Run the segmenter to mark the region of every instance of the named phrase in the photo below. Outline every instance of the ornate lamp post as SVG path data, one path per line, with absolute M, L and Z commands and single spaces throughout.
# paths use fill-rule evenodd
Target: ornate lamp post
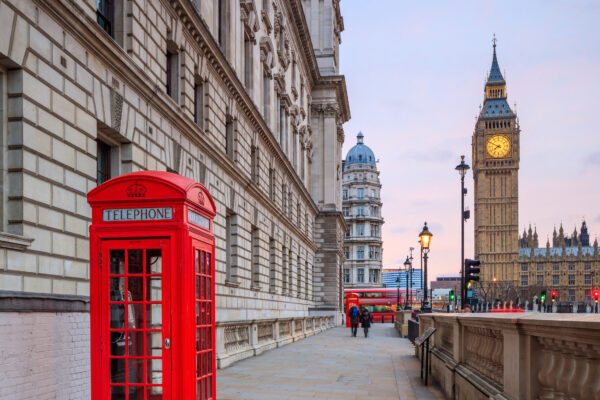
M 405 303 L 404 310 L 410 310 L 411 308 L 409 305 L 408 301 L 409 289 L 409 273 L 411 269 L 411 267 L 412 263 L 407 255 L 406 261 L 404 263 L 405 268 L 406 284 L 406 288 Z
M 399 292 L 401 279 L 400 281 L 400 274 L 399 272 L 396 280 L 397 288 L 397 306 L 396 310 L 399 310 L 400 300 L 400 294 Z
M 470 169 L 469 165 L 464 162 L 465 155 L 461 155 L 461 163 L 454 168 L 460 173 L 461 179 L 461 259 L 460 263 L 461 279 L 461 307 L 465 305 L 466 299 L 465 278 L 464 261 L 464 224 L 466 219 L 464 207 L 464 202 L 467 191 L 464 186 L 464 180 L 468 170 Z
M 423 257 L 424 278 L 423 276 L 424 286 L 424 290 L 422 308 L 422 312 L 427 313 L 431 312 L 431 307 L 429 303 L 428 296 L 427 268 L 428 253 L 429 253 L 432 234 L 429 230 L 426 221 L 422 230 L 419 235 Z

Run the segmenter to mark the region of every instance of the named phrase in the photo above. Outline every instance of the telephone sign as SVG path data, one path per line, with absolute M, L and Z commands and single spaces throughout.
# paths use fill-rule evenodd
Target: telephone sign
M 90 290 L 92 399 L 153 399 L 215 399 L 215 367 L 214 238 L 211 227 L 216 208 L 205 186 L 182 176 L 165 172 L 147 171 L 127 174 L 110 180 L 88 193 L 88 201 L 92 207 L 92 224 L 90 228 Z

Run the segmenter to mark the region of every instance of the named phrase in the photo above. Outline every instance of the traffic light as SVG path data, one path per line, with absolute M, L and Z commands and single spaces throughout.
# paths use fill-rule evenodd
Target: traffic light
M 478 275 L 480 272 L 480 268 L 477 267 L 479 267 L 481 263 L 479 260 L 465 259 L 465 282 L 468 283 L 471 281 L 479 281 L 479 278 L 480 279 Z
M 454 290 L 450 290 L 449 296 L 449 300 L 452 301 L 456 300 L 455 299 L 455 294 Z
M 600 296 L 600 290 L 594 290 L 593 293 L 594 300 L 596 304 L 599 302 Z
M 552 302 L 555 302 L 557 294 L 557 292 L 556 291 L 552 291 L 551 294 L 551 298 Z
M 541 293 L 540 297 L 540 301 L 543 303 L 545 302 L 546 298 L 546 290 L 543 290 Z

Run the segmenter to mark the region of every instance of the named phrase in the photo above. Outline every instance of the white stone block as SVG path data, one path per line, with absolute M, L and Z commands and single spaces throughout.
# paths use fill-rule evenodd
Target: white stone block
M 72 295 L 77 295 L 76 282 L 74 281 L 70 281 L 62 279 L 54 279 L 52 282 L 53 293 L 57 294 Z
M 45 201 L 50 198 L 50 184 L 38 178 L 32 176 L 25 173 L 22 175 L 23 179 L 23 196 L 24 196 L 30 199 Z
M 38 110 L 38 126 L 42 127 L 53 134 L 58 136 L 63 137 L 64 133 L 64 123 L 54 115 L 49 113 L 40 107 Z
M 86 220 L 69 215 L 65 214 L 65 231 L 77 234 L 83 236 L 87 236 L 87 222 Z
M 64 169 L 59 165 L 53 162 L 40 157 L 38 160 L 38 173 L 42 176 L 48 178 L 48 179 L 61 184 L 64 182 Z M 71 154 L 73 151 L 71 148 Z M 60 160 L 61 157 L 57 158 Z
M 23 279 L 24 283 L 23 285 L 23 289 L 25 292 L 42 293 L 52 293 L 52 280 L 47 278 L 35 277 L 25 276 Z
M 38 61 L 38 76 L 59 92 L 63 92 L 64 88 L 64 79 L 61 73 L 56 70 L 49 64 L 45 62 L 40 58 Z
M 87 182 L 88 180 L 84 177 L 74 172 L 65 169 L 65 184 L 70 187 L 78 191 L 85 193 L 88 191 L 87 186 Z
M 88 137 L 80 131 L 74 128 L 69 125 L 65 125 L 65 133 L 64 135 L 65 141 L 78 148 L 86 152 L 86 148 Z M 95 154 L 95 150 L 94 152 L 91 154 Z
M 35 102 L 41 105 L 46 108 L 50 108 L 51 102 L 51 90 L 48 86 L 37 79 L 24 70 L 23 73 L 23 87 L 22 89 L 24 94 L 25 94 Z
M 4 273 L 0 273 L 0 290 L 15 291 L 23 291 L 23 279 L 21 275 L 13 275 Z
M 88 266 L 89 264 L 82 262 L 68 260 L 64 260 L 64 272 L 66 276 L 77 278 L 84 279 L 88 278 Z
M 59 208 L 72 212 L 76 212 L 75 199 L 75 193 L 61 187 L 57 186 L 52 186 L 52 205 Z
M 96 159 L 91 157 L 86 154 L 77 151 L 76 158 L 77 163 L 76 166 L 77 170 L 84 173 L 90 177 L 94 177 L 95 179 L 96 174 L 97 164 Z
M 75 154 L 76 150 L 72 147 L 58 139 L 52 138 L 52 154 L 54 159 L 61 163 L 62 163 L 71 168 L 75 168 Z M 58 182 L 63 182 L 63 176 Z
M 52 110 L 66 120 L 74 124 L 76 123 L 75 118 L 75 105 L 65 97 L 56 91 L 52 91 Z
M 76 255 L 79 258 L 84 259 L 88 259 L 90 251 L 89 250 L 89 240 L 87 239 L 83 239 L 77 238 L 76 241 L 77 250 Z
M 47 226 L 55 229 L 64 230 L 64 217 L 63 213 L 57 212 L 57 211 L 46 208 L 40 206 L 38 220 L 40 225 Z
M 63 260 L 58 258 L 45 256 L 39 256 L 38 261 L 38 270 L 40 274 L 63 276 Z
M 89 296 L 90 294 L 90 284 L 87 282 L 77 282 L 77 295 L 84 296 Z
M 7 264 L 7 268 L 8 270 L 28 272 L 33 273 L 37 272 L 37 263 L 36 256 L 32 254 L 28 254 L 23 252 L 8 249 L 6 254 Z
M 93 137 L 97 137 L 97 122 L 95 118 L 92 114 L 88 113 L 85 107 L 85 103 L 83 102 L 79 104 L 84 108 L 76 107 L 76 123 L 79 128 L 80 129 L 88 134 Z
M 73 236 L 54 232 L 52 234 L 52 252 L 56 254 L 72 257 L 75 257 L 75 239 Z

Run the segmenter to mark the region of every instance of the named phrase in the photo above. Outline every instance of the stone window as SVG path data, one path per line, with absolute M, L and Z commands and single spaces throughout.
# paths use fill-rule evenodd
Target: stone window
M 365 227 L 364 223 L 361 223 L 357 224 L 357 236 L 364 236 Z
M 528 286 L 528 276 L 526 275 L 521 275 L 521 286 Z
M 259 149 L 257 145 L 251 145 L 251 179 L 256 185 L 260 185 L 260 153 Z
M 537 264 L 537 271 L 543 271 L 543 264 Z
M 364 197 L 364 189 L 362 188 L 358 188 L 357 191 L 357 196 L 359 199 L 363 199 Z
M 238 236 L 237 232 L 238 226 L 238 216 L 231 210 L 227 208 L 226 215 L 225 228 L 226 250 L 226 280 L 230 282 L 238 282 L 237 260 L 238 248 Z
M 553 275 L 552 278 L 552 285 L 555 286 L 559 286 L 560 284 L 560 280 L 559 275 Z
M 348 198 L 348 190 L 343 190 L 343 200 L 347 200 Z
M 235 140 L 234 136 L 235 132 L 234 125 L 234 120 L 231 115 L 226 115 L 225 132 L 225 151 L 227 156 L 232 160 L 234 159 L 234 150 Z
M 293 267 L 293 257 L 291 249 L 289 250 L 288 269 L 289 269 L 288 274 L 288 281 L 289 295 L 292 295 L 293 291 L 293 277 L 292 273 Z
M 348 247 L 344 247 L 344 257 L 346 260 L 350 259 L 350 248 Z
M 288 251 L 287 249 L 284 245 L 282 248 L 282 287 L 283 293 L 287 293 L 288 268 Z
M 364 269 L 360 268 L 358 269 L 357 270 L 357 282 L 362 283 L 364 283 Z
M 350 216 L 350 208 L 348 207 L 343 207 L 343 215 L 346 217 Z
M 349 283 L 351 282 L 350 278 L 351 276 L 350 271 L 351 270 L 346 268 L 345 270 L 344 268 L 344 283 Z
M 124 4 L 123 0 L 96 0 L 97 9 L 96 10 L 96 20 L 100 27 L 108 34 L 122 47 L 124 47 L 125 41 L 125 28 L 127 24 L 125 22 L 126 14 L 124 11 Z
M 363 260 L 365 257 L 365 250 L 364 246 L 358 246 L 357 249 L 357 259 L 359 260 Z
M 349 229 L 345 231 L 345 237 L 350 237 L 351 235 L 351 231 L 350 233 L 351 228 L 349 228 Z
M 528 265 L 526 264 L 522 264 L 521 267 L 521 271 L 523 272 L 527 272 L 528 270 Z
M 575 265 L 573 264 L 569 264 L 568 266 L 568 270 L 570 271 L 574 271 L 575 269 Z
M 378 225 L 372 225 L 371 228 L 371 236 L 374 237 L 379 237 L 380 235 L 380 226 Z
M 585 264 L 584 266 L 584 270 L 591 270 L 591 264 Z
M 110 169 L 111 161 L 111 146 L 99 140 L 97 142 L 97 184 L 99 185 L 107 181 L 111 178 L 111 167 Z
M 252 78 L 253 76 L 253 47 L 254 41 L 251 37 L 246 34 L 244 37 L 244 84 L 246 89 L 250 96 L 252 96 L 252 92 L 253 82 Z
M 304 291 L 305 296 L 304 297 L 308 299 L 309 297 L 309 289 L 310 289 L 308 273 L 309 273 L 309 265 L 308 261 L 305 261 L 305 270 L 304 268 L 305 274 L 305 293 Z
M 553 264 L 552 270 L 555 271 L 559 271 L 559 264 Z
M 301 205 L 299 201 L 298 200 L 296 207 L 296 220 L 298 228 L 300 227 L 301 217 Z
M 364 214 L 364 206 L 358 206 L 357 209 L 357 215 L 359 216 L 363 216 Z
M 177 103 L 179 99 L 178 93 L 179 69 L 179 55 L 178 50 L 176 45 L 173 41 L 169 40 L 167 41 L 166 62 L 166 93 Z
M 229 58 L 229 36 L 230 38 L 229 29 L 229 13 L 230 15 L 229 4 L 230 0 L 218 0 L 217 9 L 217 35 L 218 43 L 223 53 L 228 60 Z
M 194 121 L 200 128 L 204 129 L 204 102 L 205 98 L 204 83 L 200 78 L 196 77 L 194 88 Z
M 287 212 L 287 189 L 286 184 L 282 184 L 282 190 L 281 194 L 282 198 L 282 211 L 285 215 Z
M 369 272 L 369 282 L 372 283 L 378 283 L 379 281 L 379 270 L 375 269 L 370 269 Z
M 537 284 L 539 286 L 543 286 L 544 281 L 543 279 L 543 275 L 537 275 L 536 285 Z
M 584 274 L 584 284 L 587 285 L 591 285 L 592 283 L 591 275 L 590 274 L 586 274 L 585 276 Z
M 270 122 L 270 112 L 269 114 L 271 99 L 270 101 L 271 91 L 271 81 L 268 70 L 264 67 L 263 72 L 263 118 L 268 126 Z
M 590 289 L 585 289 L 584 292 L 584 296 L 586 301 L 588 301 L 592 300 L 592 290 Z
M 568 301 L 572 302 L 575 301 L 575 290 L 571 289 L 569 289 L 568 292 Z
M 271 237 L 269 240 L 269 251 L 270 259 L 269 282 L 269 290 L 272 294 L 276 291 L 277 283 L 276 284 L 277 261 L 277 245 L 275 239 Z
M 251 230 L 251 258 L 252 280 L 252 287 L 256 289 L 260 287 L 260 232 L 258 228 L 252 225 Z
M 575 275 L 568 275 L 568 285 L 575 285 Z
M 298 256 L 296 265 L 297 267 L 297 292 L 296 294 L 299 299 L 302 295 L 302 264 L 300 256 Z

